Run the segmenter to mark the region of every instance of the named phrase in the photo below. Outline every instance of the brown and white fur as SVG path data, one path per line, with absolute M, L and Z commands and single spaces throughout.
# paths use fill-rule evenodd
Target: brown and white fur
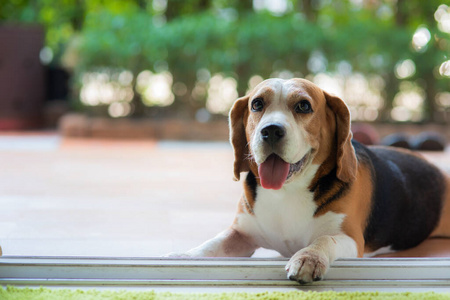
M 338 258 L 356 258 L 380 249 L 399 250 L 414 247 L 430 236 L 450 237 L 450 180 L 448 176 L 413 152 L 380 147 L 367 148 L 351 140 L 349 109 L 342 100 L 325 92 L 309 81 L 301 79 L 269 79 L 256 86 L 248 95 L 237 100 L 230 111 L 230 139 L 235 153 L 234 172 L 235 179 L 239 180 L 241 172 L 248 172 L 243 184 L 244 188 L 236 217 L 231 227 L 183 255 L 191 257 L 250 257 L 259 246 L 275 250 L 290 259 L 286 267 L 287 278 L 303 283 L 322 279 L 332 262 Z M 290 171 L 286 181 L 279 187 L 262 188 L 259 172 L 260 167 L 273 154 L 290 164 Z M 272 138 L 268 138 L 267 128 L 276 126 Z

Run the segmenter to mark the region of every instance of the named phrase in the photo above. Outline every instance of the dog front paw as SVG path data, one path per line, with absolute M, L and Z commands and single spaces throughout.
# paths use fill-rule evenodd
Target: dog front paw
M 329 267 L 329 260 L 327 256 L 322 252 L 314 249 L 305 248 L 297 252 L 290 260 L 286 266 L 287 275 L 288 279 L 304 284 L 323 279 Z
M 161 257 L 168 258 L 189 258 L 194 257 L 188 252 L 171 252 L 169 253 L 164 255 Z
M 215 255 L 210 255 L 212 254 L 204 251 L 203 252 L 201 248 L 197 247 L 197 248 L 190 249 L 189 251 L 185 252 L 172 252 L 165 255 L 164 256 L 164 257 L 175 258 L 197 258 L 208 257 L 212 257 Z

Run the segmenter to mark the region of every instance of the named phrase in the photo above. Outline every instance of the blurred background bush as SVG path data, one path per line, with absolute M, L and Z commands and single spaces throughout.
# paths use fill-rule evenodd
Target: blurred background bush
M 45 46 L 40 53 L 41 62 L 49 66 L 61 66 L 71 74 L 69 98 L 74 109 L 94 115 L 116 118 L 143 117 L 158 119 L 167 117 L 204 122 L 224 118 L 234 100 L 264 79 L 271 77 L 305 77 L 323 88 L 344 98 L 350 107 L 354 121 L 450 123 L 450 7 L 445 0 L 349 0 L 345 1 L 317 0 L 255 0 L 251 1 L 199 0 L 184 1 L 180 0 L 2 0 L 0 4 L 0 19 L 3 24 L 41 24 L 45 30 Z

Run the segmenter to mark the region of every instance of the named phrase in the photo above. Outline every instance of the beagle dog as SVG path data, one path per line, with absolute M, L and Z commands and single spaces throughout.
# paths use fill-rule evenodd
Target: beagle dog
M 416 153 L 407 150 L 384 147 L 366 147 L 352 140 L 350 128 L 350 114 L 346 105 L 340 98 L 331 95 L 305 79 L 269 79 L 258 85 L 247 96 L 237 99 L 230 112 L 230 138 L 234 151 L 234 178 L 239 181 L 241 172 L 247 172 L 243 185 L 244 189 L 235 219 L 231 227 L 210 240 L 184 254 L 189 257 L 250 257 L 258 247 L 262 247 L 275 250 L 290 259 L 286 267 L 287 277 L 291 280 L 306 283 L 322 279 L 332 262 L 338 258 L 354 258 L 373 253 L 402 250 L 416 246 L 429 237 L 450 237 L 450 177 Z

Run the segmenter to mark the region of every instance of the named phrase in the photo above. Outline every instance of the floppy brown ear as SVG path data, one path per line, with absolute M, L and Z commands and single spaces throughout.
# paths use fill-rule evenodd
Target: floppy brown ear
M 336 135 L 337 151 L 336 158 L 337 170 L 336 175 L 341 181 L 349 183 L 355 180 L 357 168 L 357 161 L 354 148 L 351 142 L 352 138 L 352 134 L 350 128 L 350 113 L 348 108 L 344 101 L 337 97 L 324 92 L 327 104 L 335 114 L 336 120 Z
M 229 116 L 230 140 L 232 146 L 234 151 L 234 180 L 238 181 L 240 178 L 240 173 L 243 172 L 249 171 L 249 165 L 246 159 L 249 151 L 248 150 L 247 141 L 245 131 L 244 117 L 247 111 L 249 96 L 245 96 L 236 100 L 236 101 L 231 109 Z

